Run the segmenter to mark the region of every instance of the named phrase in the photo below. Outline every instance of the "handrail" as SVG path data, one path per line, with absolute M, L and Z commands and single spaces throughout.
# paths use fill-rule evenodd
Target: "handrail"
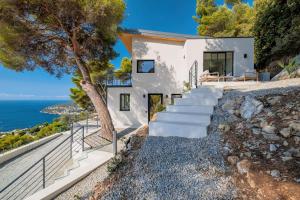
M 80 148 L 84 152 L 85 126 L 86 125 L 82 125 L 74 131 L 73 121 L 72 123 L 70 135 L 65 138 L 54 147 L 41 158 L 39 159 L 18 176 L 15 178 L 8 184 L 0 190 L 0 198 L 6 199 L 15 198 L 20 198 L 22 199 L 26 196 L 19 194 L 20 190 L 25 191 L 33 185 L 28 183 L 32 180 L 34 174 L 34 178 L 38 180 L 40 179 L 39 183 L 42 182 L 40 187 L 38 183 L 31 191 L 36 191 L 42 188 L 46 188 L 46 182 L 50 180 L 57 171 L 61 168 L 59 167 L 73 157 L 73 151 L 75 143 L 81 143 Z M 63 156 L 56 157 L 58 154 L 57 150 L 61 151 L 63 148 L 64 152 Z M 71 152 L 64 151 L 69 148 Z M 77 138 L 75 142 L 73 138 Z M 51 177 L 48 176 L 52 173 Z M 81 137 L 77 137 L 78 134 Z M 58 164 L 56 166 L 56 160 Z M 48 171 L 45 170 L 48 169 Z
M 189 82 L 190 88 L 195 88 L 193 87 L 197 88 L 198 86 L 198 62 L 196 59 L 191 66 L 189 70 Z

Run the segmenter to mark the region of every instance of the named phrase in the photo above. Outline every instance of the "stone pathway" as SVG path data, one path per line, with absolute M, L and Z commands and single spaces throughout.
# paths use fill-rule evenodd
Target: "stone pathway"
M 43 157 L 45 155 L 57 145 L 70 135 L 70 131 L 65 131 L 62 135 L 55 139 L 22 155 L 21 155 L 10 161 L 2 164 L 0 166 L 0 188 L 4 187 L 12 181 L 28 168 Z M 91 126 L 89 128 L 89 133 L 91 133 L 97 130 L 96 126 L 96 121 L 90 121 Z M 79 123 L 83 125 L 84 125 L 86 121 L 83 121 Z M 75 125 L 75 129 L 80 126 L 78 125 L 79 124 Z

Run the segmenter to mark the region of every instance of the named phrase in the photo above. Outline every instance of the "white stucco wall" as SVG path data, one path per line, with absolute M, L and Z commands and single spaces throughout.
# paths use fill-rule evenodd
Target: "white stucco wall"
M 234 38 L 212 39 L 194 39 L 188 40 L 184 43 L 172 42 L 162 40 L 139 38 L 133 38 L 132 45 L 132 63 L 133 67 L 132 74 L 132 83 L 133 87 L 126 87 L 108 88 L 108 105 L 115 127 L 127 127 L 131 126 L 136 127 L 148 123 L 148 93 L 162 93 L 165 105 L 169 103 L 171 99 L 171 94 L 178 94 L 182 93 L 183 85 L 183 81 L 188 81 L 189 76 L 188 72 L 195 59 L 198 63 L 199 75 L 203 70 L 203 52 L 210 51 L 234 51 L 234 75 L 239 75 L 248 70 L 252 70 L 254 66 L 253 61 L 254 61 L 253 42 L 253 38 Z M 137 59 L 148 60 L 155 60 L 155 73 L 137 73 Z M 120 111 L 120 93 L 130 93 L 130 111 Z M 247 54 L 247 59 L 244 58 L 244 54 Z
M 251 72 L 254 68 L 254 38 L 216 38 L 214 39 L 195 39 L 187 40 L 184 47 L 185 51 L 186 63 L 187 66 L 191 66 L 196 59 L 198 62 L 198 66 L 199 73 L 203 72 L 203 52 L 226 51 L 233 51 L 234 55 L 233 65 L 234 76 L 242 76 L 244 72 L 250 70 Z M 247 58 L 244 58 L 244 54 L 247 54 Z
M 182 93 L 183 83 L 185 77 L 181 75 L 188 73 L 188 69 L 184 63 L 183 53 L 184 49 L 184 43 L 172 42 L 151 39 L 135 38 L 133 41 L 132 64 L 133 68 L 132 73 L 132 88 L 108 88 L 108 106 L 115 125 L 117 127 L 123 127 L 132 126 L 136 127 L 148 123 L 148 93 L 163 93 L 163 100 L 166 105 L 171 101 L 171 94 L 175 94 Z M 137 59 L 148 60 L 155 60 L 155 73 L 137 73 Z M 120 111 L 120 93 L 130 93 L 130 111 Z M 169 98 L 165 98 L 167 94 Z

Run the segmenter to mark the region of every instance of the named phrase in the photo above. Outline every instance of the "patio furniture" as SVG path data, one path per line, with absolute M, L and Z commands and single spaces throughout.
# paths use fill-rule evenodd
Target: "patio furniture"
M 239 81 L 244 81 L 244 82 L 249 80 L 253 80 L 258 81 L 258 73 L 255 71 L 247 71 L 245 72 L 244 73 L 242 76 L 240 76 L 233 79 Z
M 211 73 L 207 70 L 203 72 L 200 76 L 200 82 L 205 82 L 214 81 L 218 81 L 219 83 L 220 79 L 219 72 L 213 72 Z

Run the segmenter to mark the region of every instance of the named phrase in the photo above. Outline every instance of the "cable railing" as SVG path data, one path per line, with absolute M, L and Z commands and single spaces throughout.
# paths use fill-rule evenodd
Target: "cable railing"
M 31 195 L 40 190 L 45 188 L 53 183 L 54 183 L 55 179 L 64 173 L 64 166 L 71 160 L 74 155 L 84 151 L 85 149 L 85 126 L 82 125 L 75 130 L 71 127 L 71 133 L 58 144 L 50 151 L 21 174 L 12 181 L 6 186 L 0 190 L 0 199 L 6 200 L 15 199 L 13 200 L 23 199 L 27 196 Z
M 189 70 L 189 82 L 190 88 L 197 88 L 198 86 L 198 64 L 197 60 L 195 60 Z

